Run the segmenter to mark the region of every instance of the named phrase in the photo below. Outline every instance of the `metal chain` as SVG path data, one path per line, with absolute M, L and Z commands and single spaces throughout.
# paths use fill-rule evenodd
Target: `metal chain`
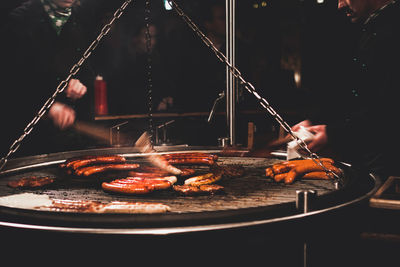
M 67 77 L 62 81 L 60 83 L 53 94 L 45 103 L 34 118 L 32 120 L 25 128 L 22 135 L 11 145 L 8 152 L 0 161 L 0 171 L 4 168 L 10 156 L 16 152 L 19 148 L 24 139 L 31 133 L 33 129 L 51 107 L 55 101 L 56 97 L 64 91 L 72 77 L 76 75 L 79 71 L 81 67 L 84 63 L 90 56 L 104 36 L 108 34 L 115 21 L 121 17 L 125 10 L 132 0 L 126 0 L 121 7 L 116 10 L 112 18 L 109 23 L 104 26 L 95 40 L 91 43 L 78 62 L 71 68 Z
M 225 55 L 217 49 L 210 39 L 201 31 L 198 27 L 182 10 L 176 3 L 174 0 L 168 0 L 170 5 L 177 13 L 198 36 L 202 40 L 205 45 L 211 49 L 219 60 L 227 66 L 232 74 L 237 78 L 247 91 L 256 97 L 262 107 L 268 111 L 269 113 L 290 136 L 294 139 L 301 149 L 303 149 L 314 162 L 322 167 L 323 169 L 330 177 L 335 179 L 335 183 L 336 182 L 342 183 L 340 177 L 335 173 L 326 168 L 323 164 L 318 155 L 310 150 L 304 140 L 300 138 L 294 133 L 289 125 L 273 108 L 266 99 L 260 96 L 257 92 L 254 86 L 249 82 L 245 80 L 240 72 L 236 67 L 231 65 Z
M 153 92 L 152 69 L 152 52 L 151 45 L 152 39 L 151 41 L 150 26 L 150 16 L 151 12 L 150 7 L 150 0 L 146 0 L 145 5 L 145 25 L 146 29 L 145 34 L 146 42 L 147 64 L 147 83 L 148 89 L 147 87 L 148 103 L 148 109 L 149 129 L 151 146 L 155 145 L 154 144 L 154 134 L 153 109 Z

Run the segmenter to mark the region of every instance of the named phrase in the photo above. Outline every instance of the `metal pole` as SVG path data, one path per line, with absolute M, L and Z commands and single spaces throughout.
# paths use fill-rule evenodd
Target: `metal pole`
M 236 127 L 235 122 L 235 118 L 237 87 L 236 79 L 228 66 L 226 69 L 226 103 L 227 117 L 228 133 L 230 145 L 236 145 L 236 140 L 235 129 Z M 235 0 L 226 0 L 226 53 L 228 61 L 232 66 L 235 66 Z

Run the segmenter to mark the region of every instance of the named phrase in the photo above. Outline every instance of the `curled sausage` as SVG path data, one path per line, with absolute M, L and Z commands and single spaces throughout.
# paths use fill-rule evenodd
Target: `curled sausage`
M 190 178 L 186 180 L 185 180 L 184 184 L 187 185 L 197 186 L 215 183 L 215 182 L 220 180 L 222 178 L 222 174 L 221 173 L 217 174 L 211 173 L 208 173 L 201 175 Z

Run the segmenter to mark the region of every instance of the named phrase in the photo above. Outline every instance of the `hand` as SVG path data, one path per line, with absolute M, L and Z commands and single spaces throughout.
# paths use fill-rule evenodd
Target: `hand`
M 312 151 L 315 152 L 320 150 L 327 145 L 328 141 L 328 137 L 326 129 L 327 126 L 325 125 L 316 125 L 314 126 L 306 127 L 307 130 L 314 134 L 314 138 L 307 144 L 308 148 Z
M 71 126 L 75 121 L 76 115 L 75 116 L 75 111 L 70 107 L 64 104 L 57 102 L 55 102 L 51 107 L 48 114 L 49 118 L 53 121 L 54 125 L 61 129 L 64 129 Z
M 71 79 L 67 87 L 65 92 L 67 97 L 72 99 L 74 100 L 78 99 L 82 97 L 86 94 L 87 90 L 87 87 L 80 82 L 79 80 L 75 79 Z
M 313 152 L 316 152 L 320 150 L 326 146 L 328 142 L 328 138 L 326 130 L 326 125 L 312 125 L 311 121 L 309 120 L 304 120 L 291 128 L 294 132 L 299 130 L 302 125 L 306 130 L 307 130 L 314 134 L 314 139 L 307 143 L 308 148 Z
M 301 126 L 305 127 L 306 128 L 312 126 L 312 124 L 310 120 L 305 120 L 295 125 L 290 129 L 295 132 L 299 130 Z

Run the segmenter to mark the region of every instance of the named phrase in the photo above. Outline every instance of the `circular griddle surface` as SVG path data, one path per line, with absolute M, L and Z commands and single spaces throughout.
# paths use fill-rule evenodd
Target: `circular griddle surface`
M 148 202 L 164 203 L 172 208 L 170 212 L 159 214 L 100 214 L 56 212 L 32 210 L 4 207 L 0 206 L 1 221 L 66 227 L 111 228 L 143 228 L 193 226 L 208 224 L 220 224 L 262 220 L 294 215 L 299 214 L 295 207 L 296 190 L 312 189 L 317 191 L 319 198 L 329 198 L 348 190 L 336 190 L 331 180 L 305 180 L 297 181 L 291 185 L 280 184 L 265 176 L 265 168 L 280 160 L 276 158 L 219 157 L 218 165 L 239 164 L 245 168 L 245 173 L 242 177 L 225 179 L 219 182 L 225 188 L 223 193 L 205 196 L 182 196 L 171 190 L 156 191 L 148 195 L 131 196 L 114 194 L 103 191 L 101 187 L 101 181 L 122 177 L 126 174 L 116 173 L 111 173 L 81 180 L 75 179 L 61 170 L 58 166 L 64 159 L 59 159 L 60 155 L 50 156 L 39 159 L 33 157 L 32 161 L 36 164 L 30 164 L 29 158 L 25 159 L 25 165 L 21 168 L 9 169 L 0 176 L 0 196 L 4 196 L 21 193 L 46 194 L 52 199 L 84 200 L 99 201 L 105 203 L 113 201 Z M 30 176 L 48 176 L 55 179 L 55 183 L 40 189 L 14 189 L 7 186 L 7 182 Z M 147 165 L 146 159 L 135 154 L 125 153 L 117 153 L 126 157 L 131 162 Z M 181 166 L 195 168 L 198 174 L 208 172 L 209 166 Z M 98 152 L 89 150 L 80 153 L 84 155 L 90 155 Z M 351 180 L 355 176 L 349 169 L 346 175 Z M 182 184 L 185 178 L 179 178 L 177 184 Z M 340 201 L 347 201 L 349 196 L 345 195 Z M 73 155 L 65 154 L 64 160 Z M 352 198 L 358 198 L 358 194 L 352 194 Z

